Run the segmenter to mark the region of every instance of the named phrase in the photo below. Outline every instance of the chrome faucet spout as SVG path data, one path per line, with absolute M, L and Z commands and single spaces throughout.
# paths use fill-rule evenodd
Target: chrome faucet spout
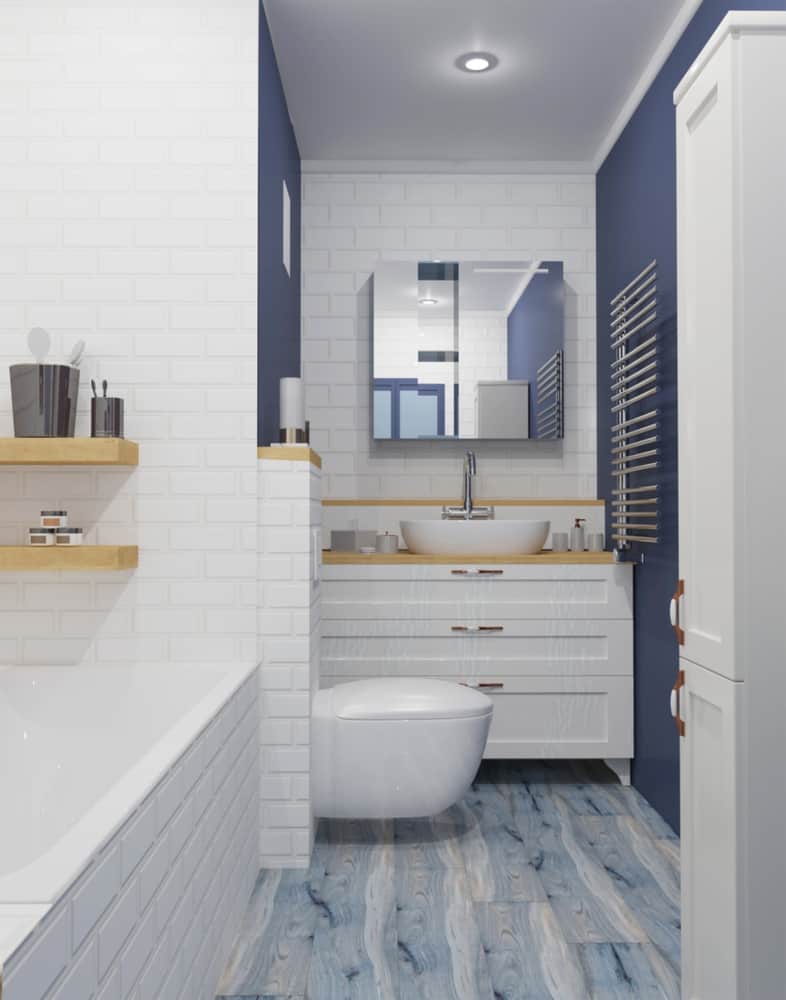
M 476 456 L 474 452 L 469 451 L 465 454 L 463 469 L 463 502 L 461 507 L 444 507 L 442 513 L 443 519 L 463 519 L 467 520 L 493 517 L 494 511 L 492 507 L 475 507 L 473 493 L 473 480 L 477 470 Z

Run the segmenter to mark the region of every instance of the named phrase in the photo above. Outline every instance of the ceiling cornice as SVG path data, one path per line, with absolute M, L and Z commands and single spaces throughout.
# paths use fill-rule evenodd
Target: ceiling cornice
M 691 19 L 701 4 L 702 0 L 685 0 L 664 36 L 654 52 L 649 62 L 609 128 L 594 157 L 592 169 L 596 174 L 631 118 L 679 40 Z
M 509 175 L 516 176 L 524 174 L 545 175 L 563 174 L 595 176 L 595 163 L 588 161 L 499 161 L 411 160 L 407 161 L 385 160 L 321 160 L 303 159 L 301 163 L 301 173 L 308 174 L 344 173 L 387 174 L 422 174 Z

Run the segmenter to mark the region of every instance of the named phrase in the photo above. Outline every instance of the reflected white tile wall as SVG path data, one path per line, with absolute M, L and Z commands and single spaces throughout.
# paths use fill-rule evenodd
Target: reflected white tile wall
M 478 444 L 478 493 L 489 496 L 594 497 L 596 493 L 595 268 L 595 191 L 593 175 L 512 175 L 361 173 L 351 168 L 329 172 L 305 162 L 303 184 L 303 368 L 314 445 L 323 457 L 326 497 L 439 497 L 456 495 L 465 445 L 454 443 L 374 444 L 370 438 L 370 276 L 380 258 L 407 260 L 424 258 L 517 260 L 534 256 L 565 261 L 566 288 L 566 437 L 563 443 Z

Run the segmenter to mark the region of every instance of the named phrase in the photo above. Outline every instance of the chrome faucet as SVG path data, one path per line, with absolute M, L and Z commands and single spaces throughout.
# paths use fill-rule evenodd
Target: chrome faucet
M 494 508 L 487 506 L 475 506 L 473 498 L 473 480 L 477 470 L 476 456 L 473 451 L 468 451 L 464 459 L 463 478 L 463 505 L 459 507 L 442 507 L 442 519 L 489 519 L 494 517 Z

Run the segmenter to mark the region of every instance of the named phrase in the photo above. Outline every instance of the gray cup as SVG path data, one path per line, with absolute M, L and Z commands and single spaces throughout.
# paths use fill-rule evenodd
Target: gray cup
M 15 437 L 74 437 L 80 372 L 78 368 L 66 365 L 28 364 L 10 365 L 10 379 Z
M 124 399 L 117 397 L 92 397 L 91 402 L 91 436 L 95 438 L 124 438 Z
M 604 549 L 604 533 L 589 533 L 587 536 L 587 547 L 590 552 L 602 552 Z

